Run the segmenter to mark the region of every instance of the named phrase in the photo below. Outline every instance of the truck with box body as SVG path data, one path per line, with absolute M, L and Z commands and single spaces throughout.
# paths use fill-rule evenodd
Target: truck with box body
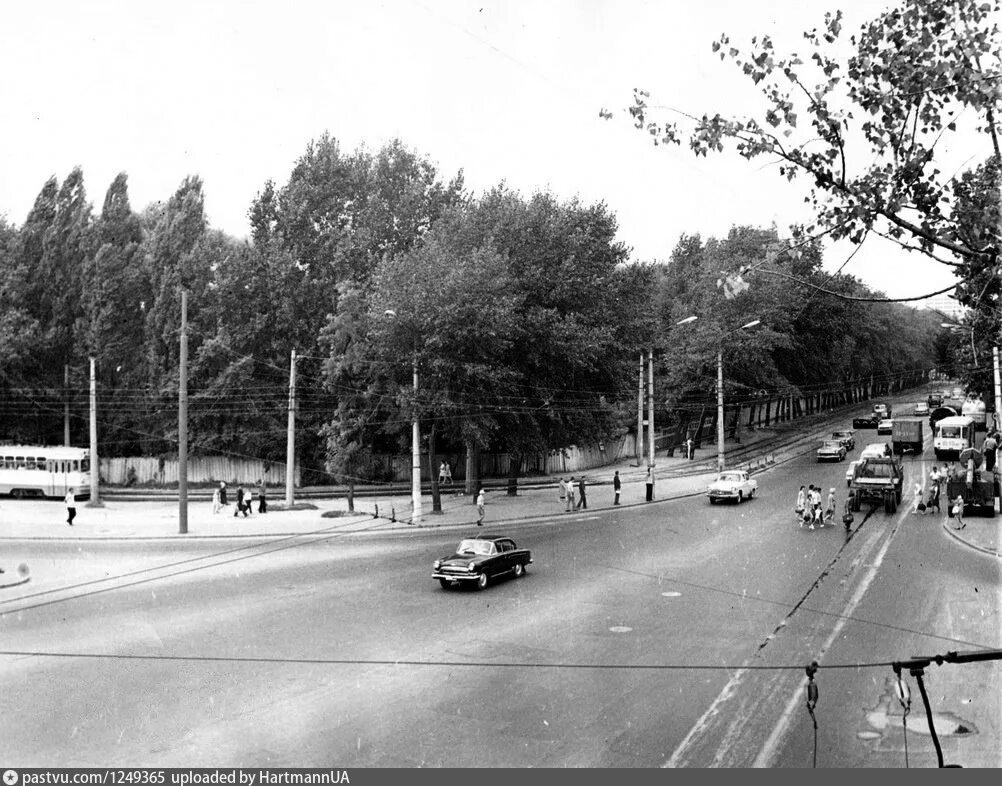
M 924 448 L 924 420 L 917 418 L 904 418 L 898 417 L 893 420 L 892 433 L 892 453 L 899 455 L 905 452 L 922 453 Z

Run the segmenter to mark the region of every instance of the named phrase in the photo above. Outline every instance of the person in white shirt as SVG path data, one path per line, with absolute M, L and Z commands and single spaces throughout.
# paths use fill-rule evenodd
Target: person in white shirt
M 64 499 L 67 512 L 67 523 L 69 526 L 73 526 L 73 521 L 76 515 L 75 498 L 75 489 L 71 487 L 67 492 Z
M 481 526 L 485 516 L 485 490 L 481 487 L 476 501 L 479 517 L 476 525 Z

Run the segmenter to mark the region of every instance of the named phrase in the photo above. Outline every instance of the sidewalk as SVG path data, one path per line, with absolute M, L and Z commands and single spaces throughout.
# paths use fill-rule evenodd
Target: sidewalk
M 486 480 L 486 514 L 483 528 L 476 527 L 477 512 L 472 497 L 443 489 L 440 513 L 432 513 L 432 497 L 426 490 L 421 520 L 411 522 L 411 497 L 398 486 L 383 496 L 356 496 L 354 514 L 348 514 L 346 497 L 332 493 L 331 498 L 301 498 L 292 509 L 285 509 L 284 498 L 272 496 L 265 514 L 234 517 L 234 503 L 213 514 L 209 500 L 189 499 L 187 533 L 180 536 L 178 501 L 167 497 L 159 501 L 104 500 L 102 507 L 89 507 L 87 502 L 79 502 L 73 528 L 65 524 L 65 509 L 59 500 L 35 501 L 0 498 L 0 539 L 145 539 L 277 537 L 330 532 L 343 533 L 417 532 L 450 529 L 491 533 L 517 523 L 586 516 L 613 507 L 612 476 L 618 469 L 622 483 L 621 508 L 649 504 L 701 494 L 716 474 L 716 444 L 705 443 L 691 462 L 677 452 L 675 456 L 656 455 L 654 503 L 645 502 L 646 465 L 638 467 L 635 457 L 626 457 L 615 463 L 574 475 L 576 481 L 584 474 L 589 508 L 568 512 L 559 497 L 558 477 L 520 478 L 518 496 L 507 496 L 505 479 Z M 858 405 L 774 425 L 770 430 L 742 431 L 740 443 L 727 441 L 728 467 L 746 469 L 754 474 L 815 449 L 819 440 L 834 428 L 845 427 Z M 943 526 L 951 536 L 976 549 L 996 556 L 1000 555 L 1000 518 L 968 517 L 965 530 L 952 530 L 950 518 L 944 516 Z M 859 432 L 856 443 L 870 442 L 867 433 Z M 920 393 L 913 391 L 896 398 L 915 399 Z

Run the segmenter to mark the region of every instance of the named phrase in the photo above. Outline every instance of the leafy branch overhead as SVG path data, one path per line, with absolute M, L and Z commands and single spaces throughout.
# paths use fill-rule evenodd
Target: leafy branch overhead
M 680 112 L 685 121 L 656 119 L 664 107 L 652 106 L 650 92 L 635 88 L 629 112 L 637 128 L 649 133 L 656 144 L 680 144 L 685 140 L 698 157 L 730 147 L 745 158 L 774 157 L 782 177 L 808 182 L 807 201 L 815 211 L 815 224 L 808 231 L 858 243 L 872 230 L 944 262 L 996 264 L 999 245 L 998 221 L 984 223 L 978 233 L 969 232 L 969 219 L 947 147 L 958 138 L 982 145 L 963 149 L 980 164 L 1000 157 L 998 121 L 1002 96 L 1002 39 L 997 22 L 1000 4 L 967 0 L 905 0 L 848 36 L 851 56 L 840 55 L 846 48 L 841 11 L 827 14 L 822 27 L 803 34 L 810 54 L 779 55 L 770 36 L 754 37 L 747 52 L 740 50 L 726 34 L 712 44 L 715 53 L 738 66 L 765 96 L 768 107 L 760 117 L 734 118 L 719 113 L 697 116 Z M 997 178 L 990 185 L 999 194 Z

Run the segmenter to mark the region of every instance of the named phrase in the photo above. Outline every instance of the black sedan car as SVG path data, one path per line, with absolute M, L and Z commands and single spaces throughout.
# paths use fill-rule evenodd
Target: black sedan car
M 527 566 L 532 563 L 531 552 L 527 549 L 520 549 L 510 537 L 476 537 L 462 540 L 452 556 L 434 561 L 432 577 L 439 580 L 443 588 L 466 582 L 474 582 L 481 589 L 485 588 L 489 582 L 503 575 L 512 575 L 517 578 L 524 576 Z

